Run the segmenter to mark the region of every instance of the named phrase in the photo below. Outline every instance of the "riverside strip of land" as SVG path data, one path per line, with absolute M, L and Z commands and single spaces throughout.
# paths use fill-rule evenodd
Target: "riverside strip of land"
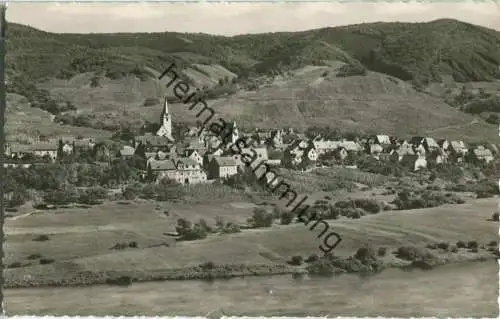
M 6 231 L 7 265 L 22 260 L 22 265 L 5 270 L 6 287 L 64 286 L 115 283 L 126 277 L 133 281 L 231 278 L 241 276 L 255 276 L 311 272 L 310 263 L 290 264 L 291 256 L 309 256 L 318 249 L 316 236 L 301 224 L 277 225 L 267 228 L 243 230 L 233 234 L 213 234 L 202 240 L 179 242 L 165 234 L 175 224 L 176 216 L 193 219 L 203 213 L 204 218 L 222 216 L 236 222 L 244 222 L 251 210 L 252 204 L 228 203 L 219 206 L 206 204 L 192 205 L 180 203 L 159 204 L 151 201 L 136 201 L 108 202 L 92 208 L 69 208 L 38 212 L 6 220 Z M 377 257 L 382 267 L 421 267 L 410 259 L 396 257 L 400 246 L 418 247 L 423 251 L 432 253 L 433 259 L 428 266 L 437 266 L 449 263 L 473 260 L 485 260 L 497 258 L 492 253 L 491 242 L 496 240 L 498 224 L 489 220 L 498 203 L 496 198 L 484 199 L 472 199 L 463 204 L 408 211 L 389 211 L 357 219 L 337 219 L 329 222 L 346 237 L 336 255 L 344 258 L 353 255 L 360 246 L 385 247 L 386 254 Z M 136 242 L 134 246 L 116 249 L 116 244 L 122 242 Z M 467 246 L 470 241 L 477 241 L 477 250 Z M 465 247 L 455 247 L 458 241 L 465 243 Z M 449 243 L 450 247 L 438 246 L 444 242 Z M 340 267 L 335 272 L 346 271 Z M 165 215 L 165 211 L 170 211 L 169 217 Z

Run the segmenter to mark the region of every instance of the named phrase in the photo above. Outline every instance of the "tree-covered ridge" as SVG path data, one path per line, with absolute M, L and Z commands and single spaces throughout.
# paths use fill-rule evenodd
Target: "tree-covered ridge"
M 113 77 L 142 72 L 144 65 L 159 70 L 173 60 L 184 66 L 193 63 L 218 63 L 238 74 L 244 75 L 254 72 L 262 74 L 294 68 L 309 64 L 321 64 L 329 60 L 340 60 L 350 63 L 360 62 L 370 69 L 392 75 L 402 79 L 423 82 L 439 80 L 441 74 L 453 75 L 456 81 L 476 81 L 500 78 L 500 32 L 453 20 L 438 20 L 427 23 L 372 23 L 289 33 L 276 33 L 245 35 L 229 37 L 200 34 L 186 34 L 170 32 L 156 33 L 82 34 L 54 34 L 15 24 L 8 25 L 8 56 L 9 74 L 21 74 L 34 80 L 49 77 L 67 77 L 87 71 L 97 71 Z

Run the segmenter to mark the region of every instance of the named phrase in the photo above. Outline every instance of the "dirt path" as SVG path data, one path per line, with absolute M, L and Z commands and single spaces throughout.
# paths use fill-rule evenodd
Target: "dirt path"
M 100 231 L 118 230 L 122 229 L 113 225 L 107 225 L 103 226 L 84 226 L 62 227 L 43 227 L 39 229 L 35 228 L 24 228 L 20 227 L 16 228 L 12 228 L 7 226 L 5 228 L 5 233 L 13 235 L 28 234 L 52 234 L 75 233 L 80 233 Z
M 469 123 L 464 125 L 460 124 L 461 125 L 453 125 L 442 127 L 429 131 L 427 132 L 430 133 L 431 133 L 442 130 L 454 128 L 458 128 L 466 126 L 469 126 L 480 122 L 479 121 L 478 119 L 474 119 Z

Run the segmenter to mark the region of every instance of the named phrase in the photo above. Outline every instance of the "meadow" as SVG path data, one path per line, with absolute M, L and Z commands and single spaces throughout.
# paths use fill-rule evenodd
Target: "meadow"
M 321 253 L 318 247 L 320 242 L 316 235 L 320 230 L 311 231 L 301 223 L 286 225 L 274 225 L 269 228 L 245 229 L 235 234 L 210 234 L 206 239 L 191 241 L 177 241 L 168 234 L 174 232 L 177 219 L 184 218 L 193 221 L 203 218 L 212 226 L 217 216 L 242 225 L 251 214 L 254 204 L 237 202 L 198 204 L 176 203 L 161 203 L 143 200 L 109 202 L 89 208 L 64 208 L 51 211 L 38 211 L 27 213 L 21 209 L 18 216 L 6 220 L 6 264 L 19 263 L 23 266 L 5 270 L 7 285 L 15 286 L 18 280 L 49 282 L 90 273 L 96 276 L 112 272 L 140 273 L 139 278 L 151 278 L 157 272 L 178 273 L 185 269 L 209 262 L 219 265 L 246 265 L 260 267 L 282 265 L 280 271 L 288 272 L 286 262 L 293 256 L 308 256 Z M 422 245 L 444 242 L 453 244 L 460 240 L 465 242 L 476 240 L 481 248 L 498 239 L 498 224 L 488 220 L 497 207 L 497 198 L 469 200 L 464 204 L 406 211 L 387 211 L 357 219 L 341 219 L 329 221 L 330 227 L 342 236 L 342 241 L 335 251 L 335 255 L 344 256 L 352 255 L 361 246 L 386 247 L 390 252 L 404 245 Z M 473 253 L 463 250 L 449 259 L 456 261 L 481 258 L 486 252 Z M 397 258 L 388 253 L 383 259 L 389 263 L 398 263 Z M 135 242 L 134 246 L 116 250 L 117 244 Z M 51 261 L 42 263 L 42 259 Z

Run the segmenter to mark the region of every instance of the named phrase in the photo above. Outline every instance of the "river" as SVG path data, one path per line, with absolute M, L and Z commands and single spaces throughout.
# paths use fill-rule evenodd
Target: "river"
M 444 266 L 430 271 L 417 270 L 409 272 L 393 269 L 385 271 L 375 276 L 362 278 L 354 275 L 343 275 L 332 278 L 313 278 L 295 279 L 290 276 L 252 277 L 210 282 L 190 281 L 176 281 L 133 284 L 128 287 L 96 286 L 69 288 L 45 288 L 5 289 L 7 315 L 150 315 L 204 315 L 213 310 L 220 309 L 227 315 L 294 315 L 298 316 L 327 314 L 331 316 L 354 316 L 417 317 L 426 316 L 449 317 L 498 317 L 498 264 L 493 261 Z

